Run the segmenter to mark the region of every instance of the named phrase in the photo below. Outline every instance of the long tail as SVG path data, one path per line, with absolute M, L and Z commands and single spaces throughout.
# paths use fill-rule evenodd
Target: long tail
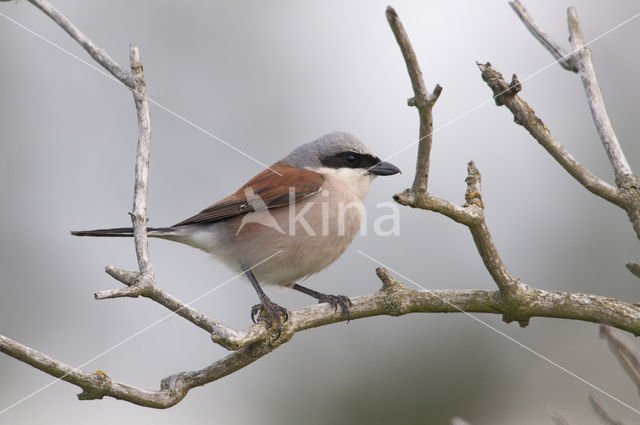
M 101 229 L 77 231 L 70 231 L 71 235 L 78 236 L 108 237 L 133 237 L 133 231 L 132 227 L 124 227 L 122 228 L 117 228 Z M 147 230 L 150 236 L 164 236 L 173 233 L 175 229 L 168 227 L 163 228 L 148 228 Z

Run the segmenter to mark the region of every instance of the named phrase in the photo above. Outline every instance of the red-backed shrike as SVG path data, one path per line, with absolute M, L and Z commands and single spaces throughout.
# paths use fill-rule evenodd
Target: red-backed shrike
M 338 304 L 348 316 L 351 302 L 346 296 L 327 295 L 296 284 L 301 280 L 326 268 L 340 257 L 352 241 L 360 227 L 365 198 L 373 179 L 377 176 L 393 175 L 401 171 L 396 166 L 382 161 L 362 142 L 354 136 L 343 132 L 333 132 L 297 148 L 284 158 L 254 177 L 233 194 L 213 204 L 197 214 L 170 227 L 148 228 L 148 236 L 176 241 L 205 251 L 237 271 L 245 274 L 258 294 L 261 303 L 252 307 L 251 316 L 254 321 L 257 313 L 270 326 L 275 322 L 279 330 L 283 319 L 287 319 L 287 311 L 270 300 L 260 287 L 260 283 L 290 287 L 313 297 L 320 302 L 328 302 L 337 310 Z M 77 236 L 95 236 L 118 237 L 132 236 L 132 227 L 70 232 Z

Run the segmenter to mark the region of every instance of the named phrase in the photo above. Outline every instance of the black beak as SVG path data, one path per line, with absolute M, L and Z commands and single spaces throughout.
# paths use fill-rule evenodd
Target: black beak
M 368 169 L 369 173 L 381 176 L 387 176 L 396 174 L 402 172 L 399 168 L 392 164 L 387 162 L 381 162 Z

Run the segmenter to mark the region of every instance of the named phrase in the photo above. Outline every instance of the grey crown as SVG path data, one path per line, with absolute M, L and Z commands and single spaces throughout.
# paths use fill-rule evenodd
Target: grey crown
M 343 152 L 351 152 L 375 156 L 367 146 L 363 142 L 353 135 L 345 132 L 336 131 L 320 137 L 314 141 L 301 145 L 284 158 L 283 161 L 291 165 L 302 168 L 309 167 L 322 167 L 321 158 L 326 157 L 330 157 Z

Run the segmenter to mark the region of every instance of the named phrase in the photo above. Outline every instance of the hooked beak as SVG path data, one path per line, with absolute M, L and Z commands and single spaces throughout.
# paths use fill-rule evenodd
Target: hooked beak
M 393 174 L 401 173 L 401 170 L 393 164 L 386 162 L 381 162 L 368 169 L 368 172 L 375 175 L 384 176 L 395 175 Z

